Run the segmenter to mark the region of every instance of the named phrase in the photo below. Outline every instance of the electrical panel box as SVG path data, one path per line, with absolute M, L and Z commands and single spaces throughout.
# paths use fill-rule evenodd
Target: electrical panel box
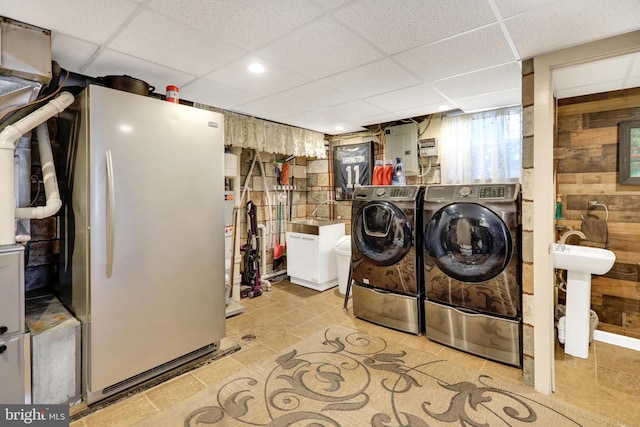
M 385 129 L 386 147 L 386 159 L 392 160 L 395 166 L 396 158 L 400 157 L 404 167 L 405 175 L 410 176 L 414 176 L 419 174 L 418 156 L 418 145 L 417 141 L 418 137 L 418 123 L 407 124 L 389 127 Z
M 419 157 L 425 157 L 436 156 L 438 155 L 437 151 L 436 140 L 435 138 L 429 138 L 427 139 L 422 139 L 418 141 L 418 153 Z

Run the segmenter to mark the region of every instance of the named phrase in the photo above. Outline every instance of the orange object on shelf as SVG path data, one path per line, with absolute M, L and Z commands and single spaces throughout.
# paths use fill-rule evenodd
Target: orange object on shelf
M 393 168 L 394 170 L 393 165 L 391 160 L 387 160 L 385 165 L 384 168 L 384 180 L 382 184 L 383 185 L 392 185 Z
M 174 103 L 179 103 L 179 90 L 178 86 L 170 85 L 166 87 L 166 101 Z
M 384 169 L 383 164 L 381 160 L 376 160 L 372 176 L 372 185 L 383 185 L 384 179 Z
M 290 167 L 289 163 L 285 161 L 282 165 L 281 178 L 281 185 L 288 185 L 289 177 L 289 171 Z

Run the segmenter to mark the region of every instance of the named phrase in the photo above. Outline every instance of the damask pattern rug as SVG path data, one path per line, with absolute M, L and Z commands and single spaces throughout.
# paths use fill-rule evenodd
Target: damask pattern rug
M 139 424 L 143 426 L 177 426 L 194 427 L 217 426 L 286 426 L 343 427 L 362 426 L 385 427 L 475 426 L 619 426 L 616 422 L 539 394 L 530 388 L 486 375 L 410 347 L 388 342 L 382 338 L 338 326 L 333 326 L 300 342 L 278 357 L 268 359 L 246 369 Z

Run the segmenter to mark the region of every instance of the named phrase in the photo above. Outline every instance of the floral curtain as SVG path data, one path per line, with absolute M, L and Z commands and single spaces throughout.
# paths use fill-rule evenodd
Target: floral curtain
M 493 110 L 455 116 L 443 117 L 441 125 L 441 169 L 442 183 L 456 184 L 463 183 L 504 182 L 518 182 L 521 175 L 522 129 L 522 107 L 510 107 Z
M 272 122 L 196 103 L 197 108 L 207 109 L 221 113 L 225 118 L 225 144 L 238 147 L 255 149 L 260 152 L 264 152 L 322 159 L 327 157 L 323 133 Z

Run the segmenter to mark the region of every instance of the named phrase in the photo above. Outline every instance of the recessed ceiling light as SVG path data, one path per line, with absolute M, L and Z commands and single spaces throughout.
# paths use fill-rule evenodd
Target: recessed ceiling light
M 441 105 L 438 109 L 438 111 L 445 111 L 449 109 L 449 106 L 445 104 L 443 105 Z
M 342 126 L 336 126 L 335 129 L 336 131 L 340 131 L 344 130 L 344 127 Z
M 264 66 L 258 63 L 252 63 L 249 67 L 249 71 L 256 74 L 263 73 L 265 70 Z

